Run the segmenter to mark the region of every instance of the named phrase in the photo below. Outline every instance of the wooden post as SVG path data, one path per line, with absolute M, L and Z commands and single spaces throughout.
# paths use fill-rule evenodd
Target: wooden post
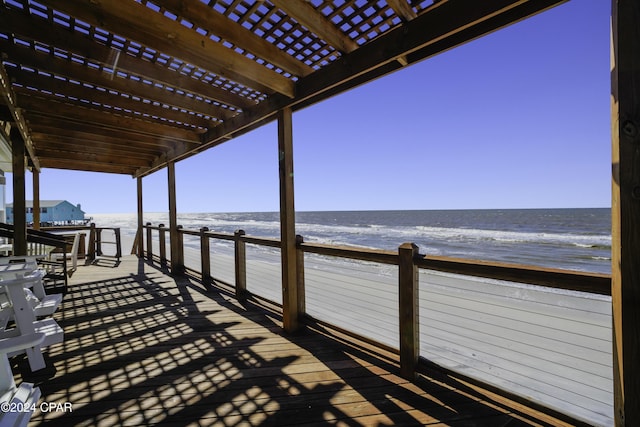
M 418 293 L 418 285 L 419 281 L 418 268 L 414 262 L 414 257 L 418 255 L 418 247 L 412 243 L 404 243 L 399 248 L 399 310 L 400 342 L 400 375 L 404 378 L 412 380 L 415 379 L 419 353 Z
M 96 254 L 97 256 L 101 256 L 103 254 L 102 249 L 102 229 L 100 228 L 96 228 L 95 231 L 95 238 Z
M 169 207 L 169 218 L 170 226 L 169 230 L 170 234 L 171 260 L 171 273 L 179 275 L 184 273 L 184 266 L 180 256 L 181 249 L 180 240 L 180 235 L 178 230 L 177 217 L 176 190 L 175 162 L 172 161 L 167 163 L 168 171 L 168 185 Z
M 300 328 L 299 318 L 300 314 L 297 291 L 297 273 L 296 269 L 297 263 L 295 223 L 294 190 L 293 151 L 292 112 L 289 107 L 278 112 L 278 139 L 279 161 L 280 213 L 281 245 L 282 284 L 283 300 L 283 327 L 286 332 L 294 332 Z
M 243 300 L 247 298 L 246 285 L 246 245 L 242 238 L 245 234 L 245 230 L 237 230 L 234 234 L 235 269 L 235 292 L 237 300 Z
M 120 228 L 114 228 L 114 233 L 116 248 L 115 256 L 119 259 L 122 257 L 121 242 L 121 237 Z
M 183 231 L 183 226 L 178 224 L 177 229 L 177 248 L 178 264 L 180 267 L 180 274 L 183 274 L 185 272 L 184 255 L 184 251 L 183 234 L 182 229 Z
M 137 229 L 136 240 L 135 244 L 138 257 L 144 257 L 143 232 L 143 191 L 142 178 L 137 176 Z
M 209 289 L 211 288 L 212 281 L 211 272 L 210 249 L 210 242 L 209 238 L 206 233 L 209 231 L 208 227 L 202 227 L 200 230 L 200 237 L 201 259 L 201 268 L 202 282 L 205 287 Z
M 13 188 L 14 206 L 13 210 L 14 216 L 14 230 L 13 255 L 22 256 L 27 255 L 26 212 L 25 173 L 25 144 L 17 129 L 11 129 L 10 136 L 12 147 Z
M 640 421 L 640 261 L 640 66 L 640 33 L 638 25 L 640 21 L 640 4 L 635 0 L 612 0 L 612 7 L 612 109 L 612 161 L 613 165 L 612 196 L 612 281 L 614 416 L 616 426 L 640 426 Z
M 300 320 L 306 312 L 305 280 L 304 257 L 304 251 L 299 247 L 304 241 L 303 236 L 299 235 L 296 235 L 296 261 L 297 277 L 296 284 L 297 282 L 298 305 L 298 313 Z
M 147 258 L 149 261 L 153 261 L 153 253 L 152 236 L 151 223 L 147 222 L 146 236 L 147 244 Z
M 40 229 L 40 223 L 41 219 L 40 214 L 40 185 L 39 181 L 40 171 L 34 167 L 32 171 L 33 183 L 32 181 L 33 191 L 33 229 L 38 230 Z
M 88 249 L 88 259 L 91 260 L 95 260 L 96 256 L 96 227 L 95 223 L 91 223 L 90 226 L 89 238 Z
M 166 238 L 165 225 L 163 224 L 159 224 L 159 248 L 160 260 L 160 264 L 163 268 L 167 266 L 166 250 Z

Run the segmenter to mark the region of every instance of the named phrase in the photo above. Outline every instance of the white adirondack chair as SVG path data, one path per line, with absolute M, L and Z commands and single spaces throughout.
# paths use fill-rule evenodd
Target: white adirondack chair
M 37 320 L 34 310 L 37 304 L 27 298 L 24 287 L 33 287 L 34 283 L 42 278 L 34 273 L 33 275 L 10 279 L 0 280 L 0 286 L 8 297 L 9 306 L 3 310 L 5 318 L 7 313 L 15 320 L 15 328 L 5 328 L 0 331 L 0 338 L 7 338 L 38 333 L 44 333 L 44 339 L 40 345 L 28 347 L 22 350 L 17 350 L 9 353 L 9 357 L 26 351 L 30 367 L 33 372 L 42 369 L 46 366 L 40 347 L 45 347 L 62 341 L 64 332 L 53 318 L 48 318 Z
M 50 272 L 55 272 L 56 263 L 61 264 L 66 263 L 71 260 L 71 268 L 67 268 L 67 273 L 70 277 L 73 272 L 77 269 L 77 257 L 80 239 L 80 233 L 75 233 L 73 241 L 70 252 L 66 252 L 66 256 L 61 253 L 57 252 L 53 252 L 50 254 L 49 261 L 53 261 L 55 263 L 50 264 Z
M 0 426 L 7 427 L 26 427 L 40 398 L 40 392 L 39 388 L 30 383 L 22 383 L 18 386 L 16 385 L 8 359 L 8 354 L 28 348 L 37 346 L 42 343 L 45 337 L 44 333 L 38 333 L 9 338 L 0 339 L 0 403 L 10 411 L 0 411 Z
M 33 308 L 36 317 L 48 316 L 54 314 L 63 299 L 63 294 L 46 294 L 43 283 L 44 271 L 38 268 L 37 261 L 38 256 L 12 256 L 10 257 L 0 257 L 0 280 L 26 278 L 30 277 L 35 280 L 25 280 L 25 287 L 29 299 L 37 301 Z M 3 317 L 0 313 L 0 326 L 7 326 L 1 322 Z M 0 295 L 0 308 L 1 310 L 3 298 Z M 29 298 L 28 290 L 32 291 L 32 298 Z

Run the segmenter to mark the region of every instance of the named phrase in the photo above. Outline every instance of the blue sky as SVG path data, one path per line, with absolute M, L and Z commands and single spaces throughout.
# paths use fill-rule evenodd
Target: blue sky
M 445 209 L 588 207 L 610 207 L 610 136 L 609 29 L 610 1 L 600 0 L 573 0 L 554 9 L 293 114 L 296 210 Z M 274 123 L 176 164 L 178 212 L 278 211 L 277 129 Z M 80 203 L 88 214 L 136 211 L 136 180 L 127 176 L 44 169 L 40 177 L 41 199 L 66 199 L 75 204 Z M 163 170 L 143 179 L 145 212 L 167 212 L 167 173 Z M 11 178 L 8 174 L 7 201 L 12 202 Z M 31 179 L 27 174 L 27 198 L 31 198 Z

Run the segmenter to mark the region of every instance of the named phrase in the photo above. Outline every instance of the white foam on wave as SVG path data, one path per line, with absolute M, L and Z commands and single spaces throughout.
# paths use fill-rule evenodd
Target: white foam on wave
M 586 248 L 608 248 L 611 244 L 611 236 L 600 234 L 582 234 L 492 230 L 476 228 L 455 228 L 428 226 L 389 226 L 378 224 L 336 225 L 330 224 L 298 223 L 296 227 L 298 233 L 304 236 L 305 240 L 320 243 L 369 248 L 374 241 L 390 241 L 394 242 L 436 240 L 453 243 L 473 244 L 487 242 L 510 244 L 545 244 Z M 238 217 L 225 214 L 179 214 L 179 223 L 186 229 L 196 229 L 206 225 L 210 230 L 231 233 L 238 229 L 243 229 L 250 235 L 271 237 L 279 235 L 280 222 L 267 220 Z M 136 229 L 136 214 L 95 214 L 94 221 L 99 225 L 107 224 L 113 226 Z M 157 225 L 161 223 L 168 224 L 168 214 L 164 213 L 144 213 L 144 221 Z
M 445 228 L 421 226 L 416 227 L 419 236 L 438 238 L 449 240 L 453 240 L 457 239 L 466 240 L 472 239 L 510 243 L 540 243 L 573 245 L 583 247 L 611 246 L 611 235 L 597 235 L 558 233 L 542 233 L 476 229 Z

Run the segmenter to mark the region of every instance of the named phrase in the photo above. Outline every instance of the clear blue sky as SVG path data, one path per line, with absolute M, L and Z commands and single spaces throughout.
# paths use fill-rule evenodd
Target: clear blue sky
M 294 114 L 295 201 L 297 210 L 442 209 L 566 207 L 610 207 L 610 56 L 609 49 L 610 1 L 600 0 L 573 0 L 557 8 L 333 98 Z M 278 211 L 278 162 L 276 124 L 272 124 L 177 164 L 178 212 Z M 88 214 L 136 211 L 136 180 L 126 176 L 43 169 L 40 181 L 41 199 L 66 199 L 75 204 L 80 203 Z M 168 211 L 166 169 L 143 179 L 145 212 Z M 7 181 L 7 202 L 13 201 L 10 174 Z M 27 176 L 27 198 L 31 198 L 31 175 Z

